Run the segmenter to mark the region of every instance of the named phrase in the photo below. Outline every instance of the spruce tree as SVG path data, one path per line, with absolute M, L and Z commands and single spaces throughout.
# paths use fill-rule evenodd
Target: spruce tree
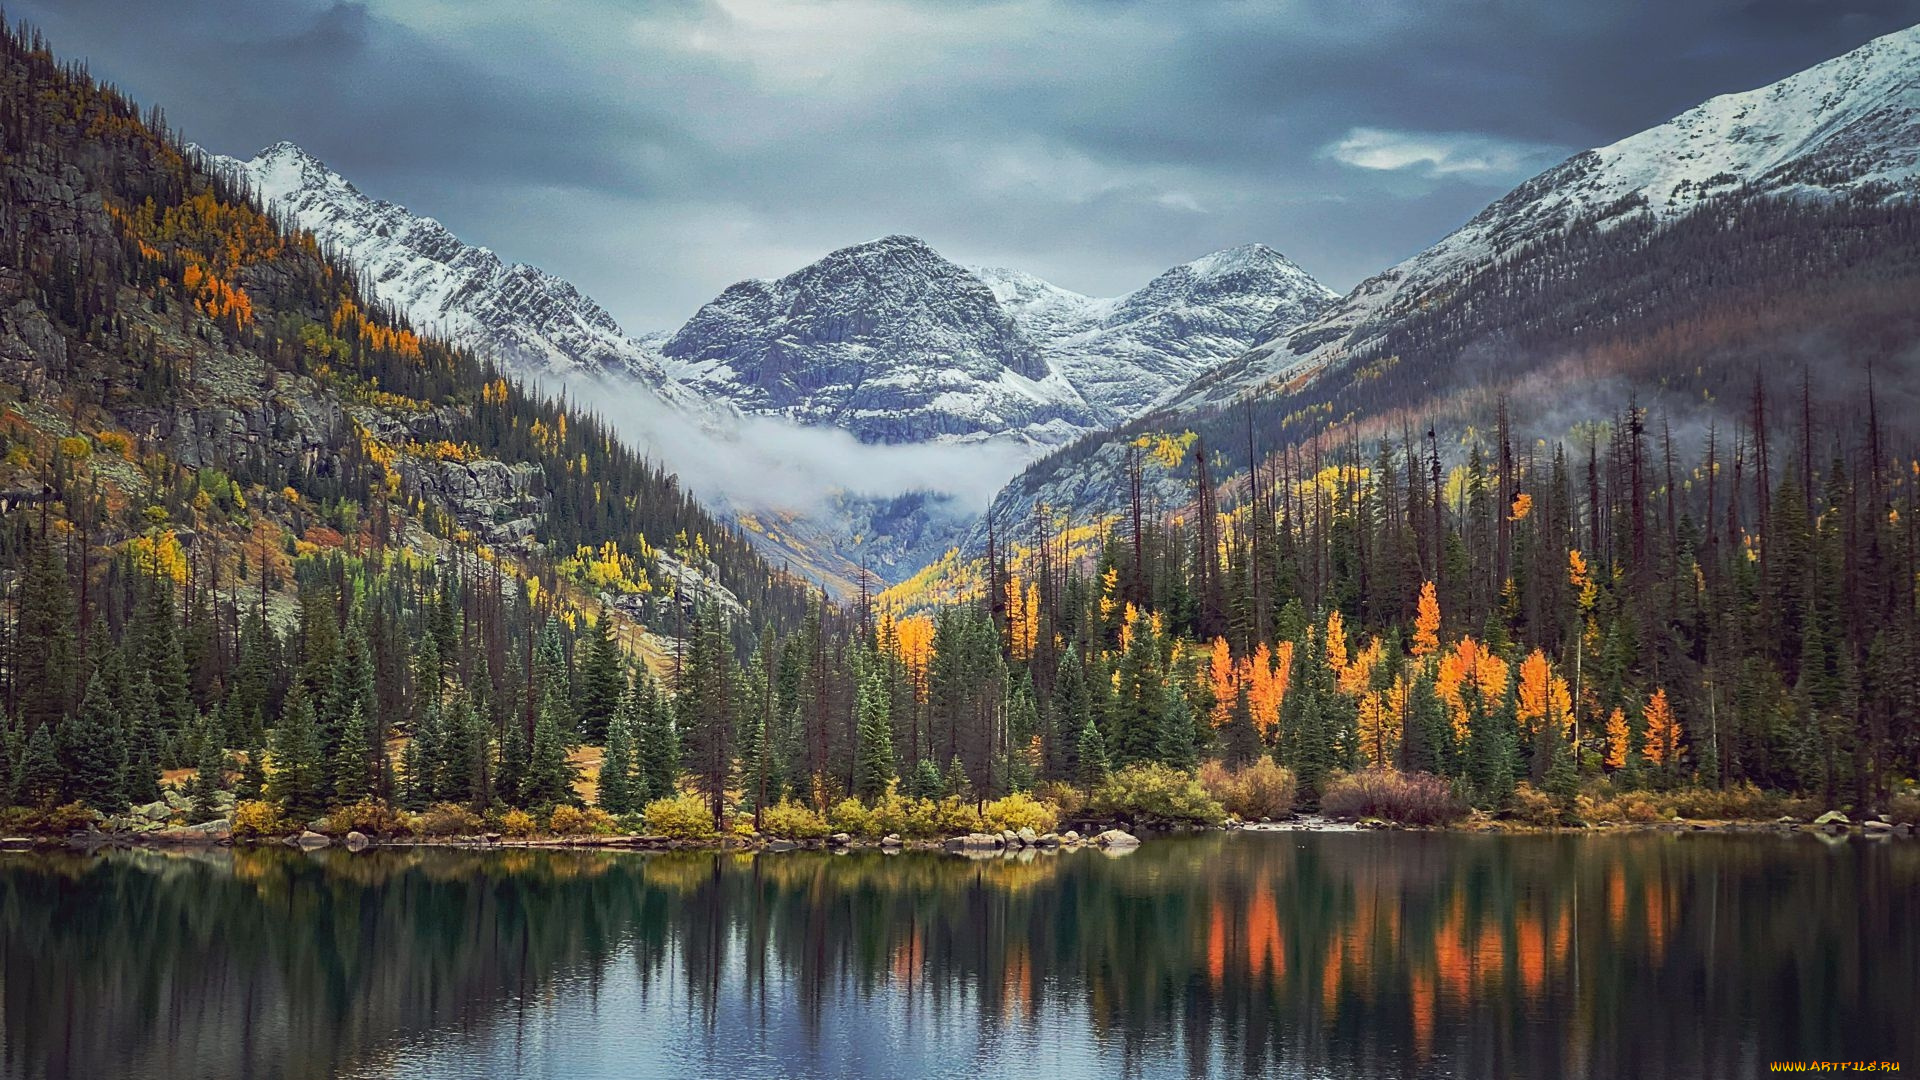
M 217 711 L 208 715 L 201 723 L 198 740 L 199 744 L 195 776 L 190 786 L 193 814 L 196 821 L 210 821 L 218 816 L 216 797 L 226 786 L 227 755 L 222 743 L 223 728 Z
M 956 754 L 950 760 L 942 782 L 943 796 L 964 799 L 970 799 L 973 795 L 973 785 L 966 768 L 960 757 Z
M 265 752 L 261 742 L 261 735 L 257 729 L 249 726 L 245 733 L 246 740 L 240 774 L 235 786 L 236 801 L 254 801 L 263 799 L 268 781 L 265 766 Z
M 305 822 L 325 809 L 325 771 L 320 733 L 311 700 L 297 684 L 288 697 L 281 721 L 274 730 L 272 748 L 273 770 L 268 780 L 267 791 L 268 797 L 281 805 L 284 813 L 295 820 Z
M 333 785 L 335 798 L 341 803 L 354 803 L 370 797 L 375 790 L 376 778 L 371 726 L 364 706 L 358 701 L 353 701 L 343 719 L 338 746 L 333 759 Z
M 576 769 L 569 758 L 566 736 L 561 727 L 561 717 L 570 713 L 564 697 L 555 692 L 537 716 L 530 750 L 527 777 L 521 792 L 521 804 L 527 807 L 549 808 L 562 804 L 572 804 L 578 801 L 574 788 Z
M 522 721 L 517 718 L 509 718 L 502 740 L 495 780 L 495 794 L 509 806 L 520 807 L 526 806 L 525 795 L 531 764 L 531 748 L 527 731 Z
M 634 794 L 634 745 L 633 734 L 637 721 L 638 704 L 634 693 L 630 689 L 621 699 L 620 704 L 607 728 L 605 739 L 605 750 L 598 775 L 596 801 L 600 808 L 612 814 L 624 814 L 636 809 Z
M 1109 772 L 1109 763 L 1105 747 L 1105 741 L 1098 728 L 1090 718 L 1082 728 L 1077 741 L 1078 770 L 1075 778 L 1082 787 L 1090 790 L 1105 780 Z
M 61 721 L 69 712 L 77 668 L 77 642 L 73 595 L 65 558 L 43 534 L 36 542 L 19 585 L 17 616 L 13 631 L 12 681 L 19 695 L 19 713 L 30 730 Z
M 857 732 L 858 742 L 853 794 L 869 804 L 884 795 L 895 775 L 889 693 L 879 671 L 870 671 L 861 685 L 858 704 L 859 714 Z
M 442 735 L 437 775 L 434 782 L 435 799 L 478 805 L 485 801 L 489 739 L 485 724 L 476 713 L 469 698 L 461 692 L 455 696 L 442 721 Z
M 922 758 L 916 765 L 910 778 L 907 793 L 912 797 L 926 799 L 939 799 L 944 793 L 944 784 L 938 767 L 931 758 Z
M 58 799 L 65 779 L 56 748 L 54 736 L 55 724 L 44 723 L 35 727 L 26 741 L 23 755 L 16 766 L 14 784 L 15 800 L 24 805 L 49 805 Z
M 586 743 L 600 745 L 607 739 L 609 725 L 618 709 L 624 694 L 623 665 L 619 647 L 613 636 L 610 611 L 603 605 L 582 650 L 577 707 L 580 738 Z
M 97 672 L 89 681 L 78 715 L 66 725 L 61 742 L 66 776 L 65 799 L 81 801 L 103 814 L 119 813 L 128 806 L 123 784 L 126 767 L 126 748 L 116 704 L 109 697 L 104 678 Z
M 637 708 L 639 723 L 637 745 L 639 780 L 636 800 L 641 804 L 673 795 L 677 788 L 680 765 L 680 751 L 672 708 L 646 673 L 642 671 L 636 680 Z

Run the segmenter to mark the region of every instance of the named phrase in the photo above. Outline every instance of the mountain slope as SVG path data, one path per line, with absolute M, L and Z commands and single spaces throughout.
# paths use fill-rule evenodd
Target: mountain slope
M 1446 302 L 1460 276 L 1475 273 L 1556 235 L 1663 224 L 1730 198 L 1775 197 L 1884 199 L 1913 196 L 1920 185 L 1920 26 L 1890 35 L 1763 88 L 1716 97 L 1664 124 L 1575 156 L 1517 187 L 1439 243 L 1364 283 L 1331 309 L 1294 330 L 1269 329 L 1258 347 L 1181 396 L 1181 404 L 1217 402 L 1268 382 L 1362 353 L 1379 328 L 1435 302 Z
M 1336 295 L 1278 252 L 1264 245 L 1254 244 L 1216 252 L 1164 272 L 1137 291 L 1112 299 L 1089 299 L 1018 271 L 996 268 L 975 270 L 1038 344 L 1051 365 L 1096 409 L 1102 424 L 1115 423 L 1141 413 L 1161 397 L 1246 350 L 1263 330 L 1284 331 L 1299 325 L 1333 301 Z
M 1519 186 L 1439 243 L 1373 278 L 1292 331 L 1271 330 L 1247 353 L 1196 379 L 1157 409 L 1111 434 L 1092 436 L 1035 464 L 999 494 L 989 516 L 1006 529 L 1042 504 L 1111 512 L 1124 500 L 1127 441 L 1147 432 L 1193 430 L 1233 468 L 1244 469 L 1249 426 L 1262 451 L 1308 441 L 1339 425 L 1344 436 L 1401 435 L 1401 427 L 1484 423 L 1496 394 L 1509 394 L 1522 427 L 1554 435 L 1559 406 L 1574 398 L 1607 397 L 1614 408 L 1633 397 L 1681 415 L 1746 399 L 1757 371 L 1774 379 L 1805 368 L 1816 381 L 1853 379 L 1870 364 L 1887 390 L 1910 388 L 1917 378 L 1909 351 L 1920 336 L 1913 296 L 1920 295 L 1920 220 L 1916 220 L 1916 148 L 1920 146 L 1920 27 L 1894 34 L 1762 89 L 1714 99 L 1646 132 L 1576 156 Z M 1149 478 L 1154 495 L 1169 503 L 1190 496 L 1185 469 Z
M 456 344 L 536 375 L 616 375 L 673 395 L 654 352 L 628 337 L 606 311 L 570 283 L 530 265 L 506 263 L 488 249 L 466 244 L 435 219 L 413 214 L 403 206 L 370 197 L 294 143 L 282 141 L 245 160 L 213 155 L 212 165 L 241 180 L 261 199 L 343 258 L 371 281 L 377 294 L 416 325 L 437 332 Z
M 359 276 L 306 232 L 285 229 L 251 203 L 233 175 L 151 126 L 131 102 L 55 61 L 41 44 L 7 34 L 0 76 L 0 186 L 11 193 L 0 216 L 0 392 L 8 454 L 0 464 L 0 489 L 53 487 L 60 514 L 90 547 L 145 556 L 156 569 L 211 573 L 214 591 L 248 580 L 243 563 L 339 550 L 362 557 L 465 565 L 476 578 L 543 581 L 547 596 L 591 612 L 602 597 L 616 613 L 653 627 L 674 627 L 679 603 L 702 597 L 752 621 L 786 622 L 806 605 L 806 589 L 768 566 L 737 531 L 709 516 L 668 474 L 617 440 L 600 421 L 504 380 L 494 368 L 412 325 L 361 288 Z

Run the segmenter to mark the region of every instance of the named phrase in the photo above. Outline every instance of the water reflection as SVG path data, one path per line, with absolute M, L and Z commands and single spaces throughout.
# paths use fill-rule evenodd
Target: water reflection
M 1091 852 L 976 862 L 936 855 L 657 855 L 550 852 L 215 853 L 0 857 L 0 1068 L 7 1077 L 230 1076 L 928 1076 L 1293 1075 L 1756 1076 L 1774 1059 L 1896 1059 L 1920 1068 L 1912 1019 L 1920 980 L 1920 846 L 1712 836 L 1520 837 L 1272 834 L 1158 840 L 1119 860 Z

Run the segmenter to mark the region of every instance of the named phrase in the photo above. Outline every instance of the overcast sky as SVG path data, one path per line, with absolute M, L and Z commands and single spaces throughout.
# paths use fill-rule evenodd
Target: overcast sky
M 464 238 L 573 280 L 634 331 L 673 328 L 731 281 L 783 274 L 836 247 L 896 232 L 916 233 L 959 262 L 1014 266 L 1097 296 L 1127 291 L 1167 267 L 1235 243 L 1267 242 L 1338 290 L 1426 246 L 1518 181 L 1578 149 L 1617 140 L 1716 94 L 1766 83 L 1920 19 L 1920 0 L 1140 0 L 364 0 L 11 0 L 6 13 L 39 24 L 58 51 L 165 111 L 190 140 L 243 158 L 277 139 L 297 141 L 369 192 L 441 219 Z

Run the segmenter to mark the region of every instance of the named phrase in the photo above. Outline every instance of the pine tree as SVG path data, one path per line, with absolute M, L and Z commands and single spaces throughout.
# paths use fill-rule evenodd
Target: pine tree
M 1079 735 L 1092 719 L 1092 699 L 1087 687 L 1085 668 L 1079 649 L 1062 650 L 1058 663 L 1049 712 L 1054 739 L 1044 748 L 1042 778 L 1048 780 L 1068 780 L 1077 775 Z
M 194 818 L 198 821 L 210 821 L 218 816 L 216 798 L 226 787 L 227 754 L 222 744 L 222 727 L 217 712 L 208 715 L 201 725 L 196 772 L 190 788 Z
M 435 799 L 477 806 L 485 802 L 490 741 L 485 722 L 476 714 L 470 698 L 463 692 L 455 695 L 443 716 L 441 724 L 441 746 L 434 785 Z
M 853 795 L 869 803 L 885 794 L 895 775 L 889 692 L 877 669 L 869 672 L 862 685 L 859 697 L 858 750 Z
M 363 705 L 355 700 L 350 705 L 342 723 L 339 744 L 333 760 L 334 793 L 337 800 L 344 804 L 354 803 L 370 797 L 375 790 L 374 753 L 371 726 Z
M 55 745 L 53 724 L 41 724 L 35 727 L 26 741 L 24 751 L 16 766 L 13 785 L 16 801 L 24 805 L 49 805 L 59 797 L 65 778 Z
M 261 735 L 257 728 L 250 728 L 245 732 L 247 740 L 240 774 L 235 787 L 236 801 L 255 801 L 263 798 L 267 787 L 267 776 L 265 766 L 265 751 L 261 744 Z
M 970 800 L 974 793 L 973 784 L 960 757 L 956 754 L 950 760 L 942 781 L 943 796 Z
M 610 611 L 603 605 L 584 646 L 578 682 L 580 691 L 577 705 L 580 737 L 586 743 L 600 745 L 607 739 L 609 725 L 620 705 L 624 692 L 623 664 L 618 644 L 613 637 Z
M 525 797 L 531 771 L 531 745 L 525 726 L 518 718 L 508 719 L 501 745 L 495 779 L 495 794 L 509 806 L 522 807 L 528 805 Z
M 612 814 L 624 814 L 636 809 L 634 793 L 634 731 L 639 719 L 638 715 L 639 706 L 635 692 L 630 689 L 622 696 L 620 704 L 607 728 L 605 739 L 605 750 L 597 779 L 596 802 L 600 808 Z
M 1081 786 L 1090 790 L 1105 780 L 1109 771 L 1109 763 L 1105 747 L 1105 742 L 1097 726 L 1089 719 L 1082 728 L 1077 743 L 1078 769 L 1075 778 Z
M 909 780 L 907 794 L 915 798 L 930 799 L 938 799 L 944 795 L 944 783 L 938 767 L 931 758 L 922 758 L 915 767 Z
M 272 752 L 274 767 L 267 784 L 267 796 L 281 805 L 285 814 L 298 821 L 306 821 L 324 810 L 326 799 L 323 748 L 311 700 L 297 684 L 289 695 L 281 720 L 274 730 Z
M 110 699 L 104 678 L 97 672 L 89 681 L 78 715 L 64 726 L 61 740 L 66 776 L 65 799 L 81 801 L 104 814 L 118 813 L 129 805 L 122 786 L 126 770 L 126 748 L 116 704 Z
M 574 788 L 578 772 L 569 758 L 567 736 L 562 727 L 562 719 L 572 714 L 565 696 L 556 688 L 549 694 L 537 716 L 530 751 L 527 779 L 521 793 L 522 804 L 528 807 L 550 808 L 562 804 L 572 805 L 579 801 Z
M 680 769 L 680 749 L 672 708 L 659 693 L 649 676 L 642 672 L 636 682 L 636 706 L 639 722 L 637 742 L 638 788 L 636 794 L 639 804 L 672 796 L 677 789 Z
M 59 722 L 68 714 L 77 671 L 75 619 L 72 588 L 65 559 L 44 534 L 36 542 L 19 586 L 18 613 L 13 635 L 13 683 L 19 694 L 19 713 L 30 730 Z

